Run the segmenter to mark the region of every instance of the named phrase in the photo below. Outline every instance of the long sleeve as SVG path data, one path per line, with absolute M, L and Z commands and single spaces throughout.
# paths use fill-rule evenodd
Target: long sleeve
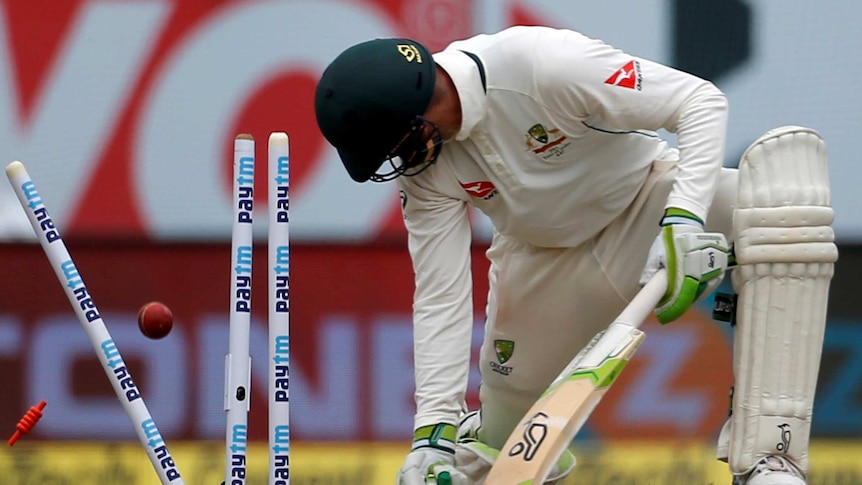
M 566 49 L 556 49 L 536 62 L 535 77 L 541 97 L 549 108 L 558 110 L 566 116 L 574 116 L 594 128 L 615 131 L 664 129 L 676 135 L 680 152 L 679 173 L 666 205 L 684 208 L 704 219 L 714 196 L 719 172 L 723 164 L 728 114 L 728 106 L 724 94 L 709 81 L 664 65 L 630 55 L 601 42 L 571 31 L 547 29 L 537 29 L 536 36 L 537 45 L 566 45 Z
M 456 424 L 460 414 L 465 408 L 465 398 L 469 373 L 473 317 L 471 260 L 470 256 L 471 230 L 465 201 L 442 193 L 431 186 L 448 171 L 434 170 L 416 177 L 399 177 L 410 252 L 415 274 L 415 291 L 413 308 L 414 328 L 414 358 L 416 385 L 416 406 L 415 427 L 441 422 Z

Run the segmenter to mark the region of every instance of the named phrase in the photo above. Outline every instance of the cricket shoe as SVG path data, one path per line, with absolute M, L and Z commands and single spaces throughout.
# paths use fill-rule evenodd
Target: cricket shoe
M 806 485 L 805 479 L 802 473 L 785 457 L 778 455 L 771 455 L 760 460 L 755 466 L 750 474 L 735 476 L 733 481 L 733 485 Z

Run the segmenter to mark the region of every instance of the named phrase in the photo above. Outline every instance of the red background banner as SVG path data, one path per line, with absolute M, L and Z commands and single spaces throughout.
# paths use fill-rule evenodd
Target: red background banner
M 380 440 L 408 438 L 412 425 L 412 349 L 410 318 L 413 277 L 407 250 L 401 244 L 369 246 L 293 245 L 291 257 L 291 428 L 296 439 Z M 223 360 L 227 347 L 230 248 L 225 245 L 117 245 L 73 243 L 69 248 L 80 274 L 164 435 L 185 438 L 219 439 L 224 425 L 221 397 L 223 390 Z M 4 397 L 0 404 L 0 422 L 15 422 L 34 399 L 50 401 L 36 436 L 55 438 L 127 437 L 127 422 L 50 266 L 39 246 L 6 246 L 0 265 L 0 304 L 0 384 Z M 726 411 L 726 394 L 730 381 L 729 344 L 721 326 L 694 312 L 683 322 L 665 327 L 649 321 L 647 342 L 599 409 L 587 432 L 602 437 L 710 436 L 719 428 Z M 254 250 L 252 365 L 266 364 L 266 253 L 264 245 Z M 173 332 L 163 340 L 151 341 L 139 334 L 134 319 L 139 306 L 151 300 L 163 301 L 173 310 L 176 322 Z M 249 423 L 251 439 L 265 439 L 266 401 L 265 368 L 255 366 Z M 476 323 L 473 350 L 477 353 L 486 291 L 484 247 L 476 246 L 473 253 Z M 475 409 L 478 374 L 472 372 L 469 404 Z M 92 428 L 94 421 L 116 429 Z

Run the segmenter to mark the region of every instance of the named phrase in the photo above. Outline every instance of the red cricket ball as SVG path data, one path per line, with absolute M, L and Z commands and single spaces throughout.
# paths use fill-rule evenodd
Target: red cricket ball
M 173 325 L 173 318 L 172 313 L 168 307 L 159 302 L 149 302 L 141 307 L 138 313 L 138 326 L 143 335 L 152 339 L 161 339 L 170 333 Z

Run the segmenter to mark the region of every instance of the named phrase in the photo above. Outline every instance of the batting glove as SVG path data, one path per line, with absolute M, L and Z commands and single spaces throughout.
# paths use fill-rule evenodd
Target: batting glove
M 722 281 L 728 262 L 729 247 L 724 235 L 720 233 L 704 232 L 702 221 L 690 212 L 676 208 L 668 208 L 661 222 L 662 230 L 654 242 L 640 281 L 644 285 L 661 268 L 668 268 L 668 290 L 656 308 L 656 313 L 659 321 L 664 324 L 674 321 L 687 311 L 694 302 L 709 295 Z
M 415 430 L 412 449 L 406 458 L 397 478 L 396 485 L 467 485 L 462 476 L 455 468 L 455 452 L 456 428 L 453 424 L 440 424 L 421 427 Z

